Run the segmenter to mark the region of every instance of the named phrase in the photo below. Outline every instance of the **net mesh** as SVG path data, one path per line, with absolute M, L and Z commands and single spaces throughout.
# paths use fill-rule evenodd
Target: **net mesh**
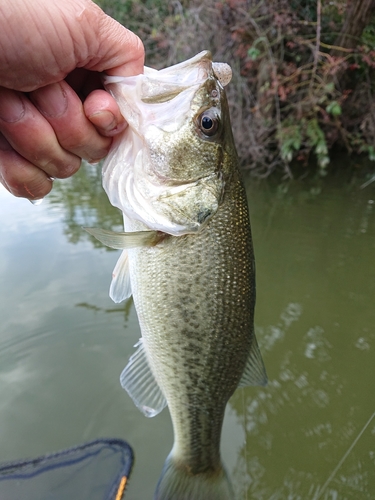
M 124 498 L 125 487 L 133 464 L 133 453 L 131 448 L 126 442 L 119 439 L 99 439 L 71 448 L 32 459 L 8 463 L 0 464 L 0 500 L 7 500 L 26 499 L 31 500 L 65 500 L 69 499 L 92 500 L 120 500 Z

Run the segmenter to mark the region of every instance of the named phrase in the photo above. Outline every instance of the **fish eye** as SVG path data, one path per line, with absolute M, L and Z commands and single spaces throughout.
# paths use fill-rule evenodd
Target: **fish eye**
M 216 112 L 212 108 L 211 110 L 207 110 L 203 112 L 200 116 L 199 121 L 199 126 L 204 135 L 210 137 L 214 135 L 217 131 L 219 126 L 219 118 Z

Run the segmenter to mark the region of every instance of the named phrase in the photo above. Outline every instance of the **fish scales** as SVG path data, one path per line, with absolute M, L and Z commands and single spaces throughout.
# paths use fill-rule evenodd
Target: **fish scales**
M 174 426 L 175 438 L 175 451 L 193 473 L 216 469 L 220 460 L 220 437 L 225 405 L 237 386 L 244 370 L 250 346 L 253 321 L 254 289 L 254 265 L 247 203 L 242 183 L 237 179 L 233 178 L 221 208 L 200 235 L 185 235 L 178 238 L 169 238 L 155 247 L 129 250 L 131 280 L 134 300 L 149 361 L 153 372 L 166 397 Z M 136 224 L 130 230 L 140 229 Z
M 232 134 L 224 86 L 230 81 L 231 71 L 225 63 L 212 63 L 210 52 L 202 52 L 190 60 L 160 71 L 145 69 L 145 74 L 134 77 L 108 77 L 106 81 L 129 125 L 121 137 L 116 139 L 103 167 L 103 185 L 112 204 L 121 209 L 124 215 L 124 234 L 87 227 L 90 233 L 109 246 L 124 249 L 114 269 L 110 292 L 114 302 L 120 302 L 132 294 L 142 333 L 142 338 L 120 377 L 121 383 L 145 416 L 155 416 L 168 404 L 174 431 L 174 445 L 166 461 L 153 500 L 234 500 L 234 494 L 220 457 L 220 438 L 226 404 L 237 387 L 267 383 L 267 377 L 254 332 L 255 268 L 248 208 Z

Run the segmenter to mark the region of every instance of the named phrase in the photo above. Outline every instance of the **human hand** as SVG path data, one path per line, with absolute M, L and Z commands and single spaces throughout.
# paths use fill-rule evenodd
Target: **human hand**
M 52 177 L 63 178 L 68 177 L 77 171 L 83 158 L 94 163 L 107 154 L 113 137 L 125 128 L 126 124 L 113 98 L 101 88 L 100 72 L 129 76 L 143 72 L 144 49 L 138 37 L 104 14 L 100 8 L 89 0 L 41 0 L 35 3 L 28 0 L 5 0 L 0 3 L 0 180 L 12 194 L 33 200 L 43 198 L 52 188 Z

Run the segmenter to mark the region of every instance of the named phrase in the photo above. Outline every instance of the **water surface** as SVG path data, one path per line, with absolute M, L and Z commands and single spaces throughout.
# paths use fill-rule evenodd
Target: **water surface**
M 256 330 L 270 380 L 268 387 L 239 389 L 228 405 L 222 443 L 223 456 L 240 499 L 277 500 L 375 499 L 375 405 L 374 400 L 375 350 L 375 182 L 360 190 L 360 183 L 334 177 L 323 181 L 303 181 L 277 186 L 248 179 L 247 183 L 257 267 Z M 150 500 L 164 461 L 172 446 L 172 429 L 167 409 L 153 419 L 143 417 L 119 384 L 119 376 L 140 335 L 137 319 L 132 302 L 116 305 L 108 297 L 110 277 L 119 253 L 104 248 L 81 229 L 82 224 L 120 230 L 122 216 L 108 203 L 100 185 L 100 173 L 94 168 L 86 167 L 72 179 L 55 182 L 54 190 L 39 207 L 13 197 L 0 187 L 0 461 L 31 457 L 75 445 L 99 437 L 119 437 L 127 440 L 134 448 L 136 460 L 126 497 L 130 500 Z

